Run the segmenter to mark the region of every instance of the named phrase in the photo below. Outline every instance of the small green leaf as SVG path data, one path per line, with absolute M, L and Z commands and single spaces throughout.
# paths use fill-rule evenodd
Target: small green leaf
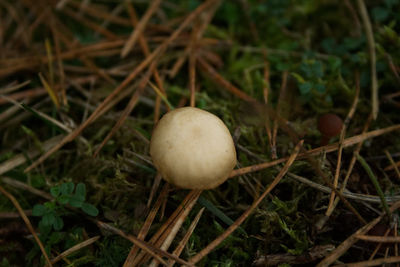
M 326 92 L 326 90 L 325 85 L 321 84 L 317 84 L 316 83 L 315 88 L 318 92 L 322 94 Z
M 57 199 L 60 204 L 64 205 L 68 203 L 71 197 L 72 196 L 66 195 L 62 195 L 57 198 Z
M 87 203 L 83 203 L 81 208 L 82 208 L 83 211 L 87 214 L 91 216 L 97 216 L 99 212 L 97 208 L 91 204 Z
M 79 208 L 82 207 L 83 202 L 84 204 L 84 199 L 80 198 L 81 197 L 71 196 L 69 199 L 68 203 L 73 207 Z
M 45 206 L 40 204 L 36 204 L 33 208 L 32 211 L 32 215 L 35 216 L 43 216 L 45 214 L 46 210 Z
M 307 82 L 300 84 L 299 87 L 300 92 L 302 95 L 306 95 L 310 93 L 311 90 L 313 85 L 309 82 Z
M 64 195 L 68 195 L 72 194 L 72 193 L 74 189 L 74 183 L 70 182 L 65 183 L 61 184 L 61 185 L 60 189 L 62 194 Z
M 46 213 L 48 214 L 44 214 L 42 218 L 43 224 L 46 226 L 52 225 L 55 221 L 56 219 L 54 214 L 52 213 Z
M 42 217 L 42 221 L 41 219 L 39 223 L 39 228 L 41 235 L 42 236 L 46 236 L 51 231 L 51 227 L 53 226 L 49 225 L 45 225 Z
M 379 7 L 375 7 L 374 9 L 373 7 L 371 14 L 372 12 L 372 17 L 373 17 L 375 21 L 380 22 L 386 20 L 389 15 L 389 10 L 385 8 Z
M 299 84 L 300 82 L 300 84 L 305 82 L 305 80 L 300 74 L 296 73 L 294 73 L 294 72 L 290 74 L 296 79 Z
M 85 200 L 86 194 L 86 188 L 85 184 L 81 183 L 78 183 L 76 187 L 75 194 L 75 196 L 82 199 L 83 200 Z
M 53 224 L 54 230 L 59 231 L 63 228 L 64 224 L 62 218 L 58 216 L 56 216 L 54 221 Z
M 60 186 L 55 186 L 51 188 L 50 191 L 51 195 L 56 198 L 57 197 L 59 196 L 60 192 Z

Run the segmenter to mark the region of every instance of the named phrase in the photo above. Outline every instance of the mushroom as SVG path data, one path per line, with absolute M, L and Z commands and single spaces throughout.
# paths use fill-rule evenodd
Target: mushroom
M 321 146 L 327 145 L 329 141 L 332 137 L 337 136 L 341 131 L 343 126 L 343 122 L 341 118 L 336 115 L 331 113 L 329 113 L 322 115 L 318 120 L 318 129 L 321 133 L 322 135 L 321 142 Z
M 228 129 L 222 121 L 216 116 L 206 111 L 192 107 L 185 107 L 172 110 L 166 114 L 160 119 L 155 128 L 152 135 L 150 145 L 150 155 L 155 166 L 165 180 L 181 188 L 190 189 L 208 189 L 215 188 L 226 180 L 236 164 L 236 153 L 234 143 L 231 135 Z

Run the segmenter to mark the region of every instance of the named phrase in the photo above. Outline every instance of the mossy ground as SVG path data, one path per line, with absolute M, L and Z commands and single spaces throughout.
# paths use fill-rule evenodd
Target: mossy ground
M 4 0 L 0 4 L 0 167 L 5 167 L 20 154 L 25 161 L 0 174 L 1 186 L 15 197 L 27 214 L 51 258 L 91 237 L 100 236 L 97 241 L 57 262 L 61 266 L 123 266 L 132 245 L 130 241 L 99 228 L 93 219 L 106 222 L 125 232 L 137 236 L 164 183 L 156 190 L 152 204 L 147 205 L 157 175 L 148 153 L 148 144 L 154 124 L 154 112 L 160 107 L 161 116 L 168 109 L 164 101 L 158 108 L 157 93 L 147 84 L 140 90 L 140 79 L 146 79 L 147 67 L 115 97 L 109 109 L 75 137 L 30 171 L 24 171 L 45 152 L 45 142 L 57 136 L 61 138 L 80 126 L 104 100 L 145 58 L 139 40 L 129 55 L 121 59 L 120 54 L 133 28 L 128 5 L 119 1 L 67 1 L 62 8 L 55 1 L 43 0 L 37 2 Z M 355 98 L 358 78 L 360 91 L 357 106 L 346 131 L 346 138 L 360 134 L 371 113 L 371 55 L 363 21 L 357 1 L 308 0 L 234 1 L 215 1 L 156 58 L 158 71 L 169 102 L 174 106 L 190 105 L 190 90 L 188 52 L 196 56 L 195 105 L 219 116 L 231 131 L 237 146 L 238 168 L 249 166 L 289 156 L 295 146 L 293 134 L 304 140 L 304 149 L 319 148 L 321 135 L 316 126 L 319 114 L 334 113 L 345 119 Z M 238 229 L 199 262 L 199 266 L 239 266 L 262 262 L 263 256 L 274 255 L 282 259 L 275 264 L 289 265 L 297 263 L 309 266 L 321 261 L 333 247 L 338 245 L 363 225 L 341 201 L 321 230 L 315 227 L 328 208 L 329 194 L 287 176 L 282 180 L 241 225 Z M 207 207 L 180 257 L 190 259 L 226 230 L 264 191 L 279 172 L 282 165 L 277 164 L 271 167 L 232 178 L 216 189 L 205 191 L 184 222 L 171 247 L 177 246 L 201 208 Z M 400 65 L 400 1 L 396 0 L 366 1 L 374 36 L 380 107 L 378 117 L 369 124 L 369 131 L 386 128 L 400 123 L 398 94 Z M 18 216 L 7 218 L 7 214 L 17 215 L 17 210 L 5 195 L 0 194 L 0 266 L 39 266 L 46 263 L 37 244 Z M 390 163 L 385 150 L 398 162 L 400 147 L 400 136 L 397 130 L 364 141 L 360 152 L 372 169 L 385 195 L 398 195 L 400 177 L 392 170 L 385 169 Z M 203 1 L 163 1 L 151 17 L 143 34 L 152 53 L 164 42 Z M 8 177 L 49 194 L 54 187 L 69 183 L 85 185 L 86 191 L 84 202 L 93 205 L 99 212 L 97 216 L 87 215 L 91 212 L 81 208 L 71 209 L 64 203 L 51 201 L 3 179 Z M 172 188 L 150 228 L 146 240 L 152 236 L 178 207 L 189 191 Z M 346 188 L 352 192 L 367 195 L 378 195 L 363 167 L 357 161 Z M 297 159 L 289 171 L 320 185 L 327 186 L 312 164 L 305 159 Z M 358 242 L 338 260 L 348 262 L 367 260 L 375 247 L 368 243 Z M 337 151 L 329 153 L 322 152 L 313 156 L 321 170 L 332 180 L 337 162 Z M 348 199 L 366 221 L 370 221 L 383 212 L 380 204 Z M 93 155 L 122 115 L 133 94 L 142 89 L 137 103 L 122 125 L 105 144 L 97 155 Z M 343 149 L 339 184 L 345 176 L 356 146 L 350 146 Z M 43 216 L 30 216 L 32 208 L 43 203 L 51 215 L 46 224 Z M 145 1 L 131 1 L 140 21 L 149 6 Z M 194 31 L 200 31 L 208 16 L 212 18 L 194 46 L 189 50 Z M 267 132 L 274 128 L 274 122 L 278 126 L 276 145 L 272 147 Z M 176 75 L 171 75 L 172 68 L 178 59 L 186 59 Z M 240 90 L 232 92 L 216 75 Z M 218 73 L 213 76 L 200 60 L 204 61 Z M 319 248 L 321 256 L 303 258 Z M 42 74 L 50 89 L 46 91 L 38 73 Z M 395 215 L 384 222 L 390 225 L 399 218 Z M 241 94 L 252 97 L 257 103 L 245 101 Z M 61 218 L 63 225 L 60 229 L 52 221 Z M 11 90 L 15 86 L 29 80 L 25 86 Z M 378 251 L 377 258 L 384 258 L 384 251 Z M 388 255 L 396 255 L 392 245 Z M 33 150 L 40 151 L 34 157 L 29 152 Z M 149 80 L 159 86 L 153 76 Z M 11 100 L 26 104 L 21 106 Z M 339 141 L 337 136 L 330 143 Z

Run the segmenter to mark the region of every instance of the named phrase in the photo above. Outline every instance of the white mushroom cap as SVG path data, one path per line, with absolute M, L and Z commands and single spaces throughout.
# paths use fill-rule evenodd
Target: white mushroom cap
M 222 121 L 216 116 L 206 111 L 197 108 L 189 107 L 184 107 L 173 110 L 164 115 L 159 121 L 153 132 L 150 144 L 150 154 L 154 164 L 165 180 L 179 187 L 189 189 L 210 189 L 216 187 L 225 181 L 236 164 L 236 152 L 232 138 L 228 129 Z

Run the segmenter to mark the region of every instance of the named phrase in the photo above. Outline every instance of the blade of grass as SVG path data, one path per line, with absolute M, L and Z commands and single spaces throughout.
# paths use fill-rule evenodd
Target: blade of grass
M 45 79 L 41 73 L 38 73 L 39 77 L 44 87 L 48 93 L 51 99 L 57 108 L 57 110 L 60 106 L 58 99 L 53 89 L 52 88 Z
M 230 226 L 235 223 L 234 222 L 234 221 L 222 211 L 219 209 L 212 203 L 203 197 L 201 195 L 198 200 L 198 203 L 205 207 L 205 208 L 218 218 L 229 226 Z M 248 237 L 247 233 L 245 231 L 242 227 L 238 227 L 239 232 L 245 236 L 246 237 Z
M 172 105 L 164 94 L 151 82 L 150 81 L 148 82 L 149 84 L 154 90 L 161 99 L 165 102 L 168 107 L 172 110 L 174 109 L 174 106 Z
M 54 85 L 54 77 L 53 62 L 53 58 L 51 48 L 51 44 L 49 40 L 46 37 L 45 42 L 46 51 L 48 59 L 48 64 L 50 80 L 50 86 L 53 87 Z
M 367 173 L 377 192 L 381 200 L 384 210 L 389 218 L 391 218 L 391 213 L 390 211 L 383 192 L 375 175 L 369 165 L 365 160 L 360 154 L 357 154 L 356 156 L 358 161 L 359 161 L 364 169 Z
M 373 118 L 376 119 L 379 111 L 378 86 L 376 66 L 376 59 L 375 44 L 372 26 L 371 23 L 366 6 L 363 0 L 357 0 L 357 4 L 359 9 L 364 26 L 366 34 L 369 52 L 370 59 L 371 81 L 371 92 L 372 110 Z
M 224 240 L 238 228 L 250 214 L 261 202 L 278 184 L 285 175 L 295 160 L 303 144 L 303 140 L 301 140 L 296 146 L 293 152 L 282 169 L 280 171 L 273 181 L 259 198 L 255 201 L 253 203 L 230 227 L 213 241 L 189 260 L 189 262 L 194 264 L 198 262 L 208 254 L 220 244 Z

